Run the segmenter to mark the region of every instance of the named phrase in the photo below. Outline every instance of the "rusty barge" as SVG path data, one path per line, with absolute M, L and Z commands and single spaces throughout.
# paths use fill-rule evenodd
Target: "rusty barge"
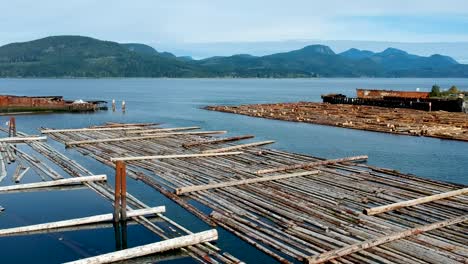
M 10 113 L 21 112 L 89 112 L 101 110 L 107 110 L 107 101 L 100 101 L 66 100 L 61 96 L 27 96 L 5 95 L 0 95 L 0 112 L 6 112 Z

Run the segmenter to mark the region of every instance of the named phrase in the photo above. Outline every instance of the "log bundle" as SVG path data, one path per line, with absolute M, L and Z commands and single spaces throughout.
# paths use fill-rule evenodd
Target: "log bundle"
M 400 207 L 371 216 L 364 214 L 363 210 L 450 192 L 466 188 L 462 185 L 440 182 L 355 162 L 367 159 L 367 156 L 327 159 L 264 148 L 259 145 L 240 143 L 246 137 L 232 137 L 228 138 L 191 134 L 174 134 L 159 138 L 147 138 L 131 141 L 110 141 L 91 144 L 77 145 L 76 150 L 109 166 L 115 166 L 111 159 L 127 159 L 128 174 L 147 184 L 174 201 L 210 225 L 217 225 L 227 230 L 281 263 L 303 262 L 318 263 L 322 260 L 337 263 L 465 263 L 468 256 L 468 232 L 466 218 L 468 210 L 468 196 L 463 192 L 440 199 L 418 204 L 411 202 L 412 207 Z M 120 138 L 125 136 L 125 132 L 109 130 L 91 133 L 71 132 L 51 133 L 48 137 L 63 143 L 75 141 Z M 234 150 L 242 148 L 242 153 L 235 155 L 208 156 L 199 154 Z M 171 158 L 157 159 L 145 159 L 149 156 L 163 156 Z M 186 199 L 191 199 L 204 206 L 203 210 Z M 44 144 L 34 141 L 35 145 Z
M 299 102 L 295 103 L 259 104 L 233 106 L 209 106 L 204 109 L 271 119 L 318 124 L 387 133 L 417 136 L 423 136 L 464 141 L 468 141 L 468 115 L 464 113 L 459 113 L 440 111 L 429 112 L 425 111 L 411 109 L 343 104 L 313 103 L 315 102 Z

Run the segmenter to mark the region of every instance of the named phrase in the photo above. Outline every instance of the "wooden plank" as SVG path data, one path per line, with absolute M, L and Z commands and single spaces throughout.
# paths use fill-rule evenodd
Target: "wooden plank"
M 162 252 L 194 245 L 219 239 L 218 238 L 218 232 L 214 229 L 210 230 L 179 237 L 166 240 L 132 248 L 88 258 L 66 263 L 69 264 L 96 264 L 109 263 L 126 260 Z
M 125 133 L 130 134 L 135 134 L 148 133 L 159 132 L 176 131 L 180 131 L 191 130 L 200 129 L 200 127 L 196 126 L 192 126 L 190 127 L 182 127 L 164 128 L 147 129 L 136 131 L 129 131 Z
M 120 161 L 128 161 L 145 160 L 162 159 L 183 158 L 188 158 L 209 157 L 217 156 L 238 155 L 244 153 L 242 152 L 225 152 L 223 153 L 213 153 L 187 154 L 165 155 L 144 156 L 128 157 L 121 157 L 113 158 L 109 159 L 113 162 Z
M 43 230 L 47 230 L 66 227 L 88 224 L 109 221 L 113 220 L 113 213 L 108 213 L 110 214 L 105 214 L 73 219 L 46 223 L 26 226 L 10 228 L 6 229 L 0 229 L 0 236 L 6 236 L 14 234 L 33 232 Z M 128 217 L 132 217 L 146 215 L 164 213 L 165 211 L 165 206 L 160 206 L 158 207 L 148 208 L 130 211 L 127 214 Z
M 459 195 L 468 194 L 468 188 L 464 188 L 462 189 L 456 190 L 442 193 L 424 197 L 419 198 L 406 201 L 399 202 L 387 205 L 380 206 L 372 208 L 363 209 L 363 213 L 367 215 L 374 215 L 398 209 L 405 207 L 426 203 Z
M 159 133 L 144 133 L 139 135 L 144 136 L 161 135 L 165 137 L 167 137 L 165 136 L 180 135 L 203 135 L 220 134 L 224 134 L 228 132 L 226 131 L 198 131 L 194 132 L 177 132 Z
M 202 153 L 214 153 L 223 152 L 240 149 L 251 147 L 260 146 L 274 143 L 276 141 L 270 140 L 269 141 L 265 141 L 250 143 L 232 146 L 227 147 L 223 148 L 213 149 L 203 151 Z
M 9 191 L 13 191 L 29 189 L 40 188 L 46 187 L 57 186 L 69 184 L 89 182 L 100 181 L 106 181 L 108 176 L 104 175 L 92 175 L 94 176 L 90 176 L 71 178 L 63 179 L 51 181 L 35 183 L 21 184 L 9 186 L 1 186 L 0 189 L 0 193 L 5 193 Z
M 145 135 L 133 137 L 109 138 L 111 139 L 95 139 L 91 140 L 73 141 L 67 142 L 65 143 L 67 147 L 70 147 L 75 145 L 90 144 L 102 143 L 127 141 L 142 140 L 160 138 L 176 135 L 191 135 L 198 134 L 196 135 L 205 134 L 219 134 L 226 133 L 226 131 L 205 131 L 201 132 L 181 132 L 165 133 L 161 133 L 150 135 Z
M 312 171 L 296 173 L 286 174 L 271 176 L 262 177 L 250 179 L 240 180 L 231 181 L 227 182 L 203 185 L 199 185 L 177 188 L 175 191 L 176 194 L 179 195 L 186 193 L 211 189 L 218 188 L 248 184 L 256 183 L 261 182 L 278 180 L 296 177 L 318 174 L 320 171 L 316 170 Z
M 143 129 L 140 127 L 134 126 L 136 127 L 130 127 L 126 126 L 124 127 L 105 127 L 87 128 L 67 129 L 49 129 L 41 130 L 42 135 L 43 134 L 54 133 L 58 133 L 77 132 L 84 132 L 103 131 L 117 131 L 134 130 L 139 129 L 139 130 Z
M 241 136 L 232 137 L 216 139 L 212 140 L 200 141 L 186 143 L 182 145 L 184 148 L 188 148 L 201 145 L 210 144 L 215 144 L 229 142 L 241 140 L 246 139 L 254 138 L 254 135 L 245 135 Z
M 47 140 L 47 137 L 45 136 L 38 136 L 36 137 L 12 137 L 0 138 L 0 142 L 16 143 L 20 143 L 32 141 L 43 141 Z
M 306 261 L 310 264 L 322 263 L 341 257 L 354 253 L 367 249 L 378 246 L 382 244 L 401 239 L 411 236 L 416 235 L 433 230 L 456 224 L 461 223 L 468 221 L 468 215 L 464 215 L 458 217 L 434 223 L 417 227 L 403 231 L 394 233 L 373 239 L 366 240 L 362 242 L 354 244 L 338 249 L 326 252 L 322 254 L 314 256 L 308 257 Z
M 367 160 L 368 156 L 364 155 L 363 156 L 359 156 L 343 158 L 339 159 L 326 160 L 314 162 L 303 163 L 294 165 L 284 166 L 269 169 L 265 169 L 256 171 L 257 174 L 262 174 L 276 172 L 290 170 L 300 169 L 304 169 L 317 166 L 333 164 L 337 163 L 350 161 Z

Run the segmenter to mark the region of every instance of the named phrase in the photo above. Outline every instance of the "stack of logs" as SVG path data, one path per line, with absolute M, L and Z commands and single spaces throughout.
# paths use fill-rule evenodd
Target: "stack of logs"
M 456 113 L 440 111 L 430 112 L 410 109 L 352 105 L 305 102 L 300 102 L 296 103 L 260 104 L 235 106 L 209 106 L 204 109 L 239 114 L 257 117 L 289 121 L 310 123 L 350 128 L 364 130 L 397 134 L 432 137 L 457 140 L 468 141 L 468 115 L 464 113 Z
M 468 197 L 461 195 L 451 198 L 390 211 L 371 216 L 363 213 L 364 209 L 456 190 L 466 186 L 425 179 L 363 164 L 349 162 L 365 159 L 365 156 L 335 160 L 325 160 L 315 157 L 259 147 L 273 141 L 237 144 L 237 140 L 252 139 L 251 135 L 226 138 L 213 138 L 205 134 L 181 133 L 170 133 L 171 129 L 155 130 L 90 130 L 78 130 L 44 131 L 52 138 L 65 144 L 72 142 L 77 151 L 110 166 L 117 160 L 126 160 L 129 175 L 147 184 L 176 202 L 210 225 L 219 225 L 280 262 L 285 263 L 300 261 L 311 263 L 320 263 L 328 260 L 334 263 L 464 263 L 468 257 L 468 236 L 467 227 Z M 154 135 L 150 138 L 143 138 L 135 135 Z M 196 201 L 197 207 L 190 200 Z

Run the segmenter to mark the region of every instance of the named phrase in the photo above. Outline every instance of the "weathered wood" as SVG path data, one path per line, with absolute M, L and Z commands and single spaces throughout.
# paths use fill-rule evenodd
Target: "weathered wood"
M 468 221 L 468 215 L 464 215 L 459 217 L 458 217 L 434 223 L 422 226 L 420 226 L 400 232 L 396 232 L 391 234 L 373 239 L 368 240 L 324 253 L 316 256 L 309 257 L 307 260 L 309 264 L 323 263 L 331 260 L 351 254 L 356 252 L 378 246 L 382 244 L 401 239 L 411 236 L 416 235 L 433 230 L 456 224 L 461 223 Z
M 132 157 L 118 157 L 109 159 L 113 162 L 120 161 L 130 161 L 145 160 L 162 159 L 183 158 L 188 158 L 209 157 L 219 156 L 238 155 L 244 153 L 239 151 L 238 152 L 234 152 L 214 153 L 209 153 L 187 154 L 165 155 L 144 156 Z
M 175 191 L 176 194 L 179 195 L 186 193 L 199 191 L 212 189 L 216 188 L 220 188 L 239 185 L 256 183 L 261 182 L 278 180 L 290 178 L 294 177 L 298 177 L 312 175 L 317 174 L 321 171 L 316 170 L 314 171 L 303 172 L 297 173 L 286 174 L 271 176 L 261 177 L 257 178 L 241 180 L 232 181 L 220 183 L 210 184 L 204 185 L 190 186 L 178 188 Z
M 22 143 L 32 141 L 43 141 L 47 140 L 47 137 L 45 136 L 39 136 L 37 137 L 14 137 L 0 138 L 0 142 L 13 143 Z
M 4 193 L 9 191 L 13 191 L 29 189 L 48 187 L 55 186 L 78 183 L 98 181 L 106 181 L 108 176 L 104 175 L 94 175 L 92 176 L 88 176 L 72 178 L 63 179 L 51 181 L 35 183 L 21 184 L 9 186 L 1 186 L 0 189 L 0 193 Z
M 227 147 L 223 148 L 213 149 L 203 151 L 202 153 L 214 153 L 223 152 L 240 149 L 251 147 L 253 147 L 265 145 L 274 143 L 276 141 L 270 140 L 269 141 L 265 141 L 250 143 L 232 146 Z
M 312 162 L 305 163 L 278 167 L 269 169 L 265 169 L 256 171 L 257 174 L 262 174 L 289 170 L 302 169 L 318 166 L 324 165 L 328 165 L 343 162 L 353 161 L 368 160 L 368 155 L 364 155 L 362 156 L 348 157 L 346 158 L 327 160 Z
M 200 141 L 185 143 L 182 145 L 184 148 L 188 148 L 201 145 L 215 144 L 229 142 L 241 140 L 246 139 L 254 138 L 254 135 L 244 135 L 242 136 L 231 137 L 225 138 L 216 139 L 212 140 Z
M 129 131 L 125 133 L 128 134 L 133 134 L 150 133 L 158 132 L 175 131 L 180 131 L 191 130 L 200 129 L 200 127 L 196 126 L 192 126 L 190 127 L 182 127 L 164 128 L 147 129 L 136 131 Z
M 374 215 L 402 208 L 430 202 L 455 196 L 466 194 L 468 194 L 468 188 L 463 188 L 463 189 L 442 193 L 424 197 L 419 198 L 406 201 L 399 202 L 387 205 L 380 206 L 372 208 L 363 209 L 363 213 L 367 215 Z
M 209 230 L 184 236 L 170 239 L 150 244 L 145 245 L 110 253 L 88 258 L 66 263 L 69 264 L 99 264 L 116 262 L 144 256 L 157 253 L 189 246 L 211 241 L 218 239 L 218 232 L 214 229 Z
M 3 229 L 0 229 L 0 237 L 15 234 L 33 232 L 43 230 L 47 230 L 59 228 L 75 226 L 94 223 L 109 221 L 113 220 L 113 214 L 112 213 L 108 214 L 105 214 L 73 219 L 47 223 L 26 226 Z M 146 215 L 157 214 L 165 212 L 165 206 L 156 207 L 136 210 L 130 211 L 127 214 L 128 217 L 132 217 Z
M 84 140 L 78 141 L 73 141 L 67 142 L 65 143 L 67 147 L 74 146 L 74 145 L 91 144 L 114 142 L 142 140 L 160 138 L 176 135 L 190 135 L 219 134 L 226 133 L 226 131 L 204 131 L 202 132 L 183 132 L 165 133 L 161 133 L 150 135 L 145 135 L 133 137 L 125 137 L 105 139 Z
M 66 129 L 47 129 L 41 130 L 42 135 L 43 134 L 56 133 L 61 133 L 78 132 L 82 133 L 83 132 L 107 131 L 118 131 L 135 130 L 139 130 L 143 129 L 140 127 L 134 126 L 136 127 L 130 126 L 131 127 L 126 126 L 124 127 L 108 127 L 88 128 Z
M 140 135 L 142 136 L 146 136 L 159 135 L 162 137 L 164 137 L 176 135 L 207 135 L 220 134 L 224 134 L 228 132 L 224 130 L 222 131 L 203 131 L 185 132 L 175 132 L 157 133 L 144 133 Z

